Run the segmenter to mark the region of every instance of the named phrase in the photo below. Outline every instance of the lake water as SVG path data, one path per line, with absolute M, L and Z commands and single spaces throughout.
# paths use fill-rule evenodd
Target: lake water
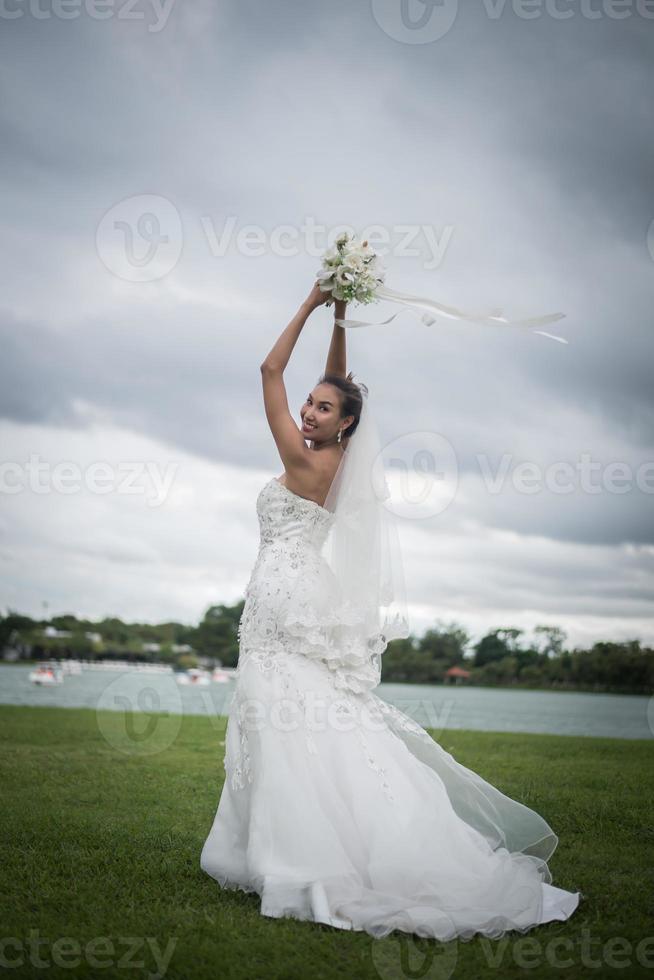
M 515 690 L 461 686 L 443 686 L 383 683 L 375 691 L 380 697 L 399 708 L 422 725 L 436 730 L 449 729 L 596 736 L 632 739 L 651 739 L 654 734 L 654 698 L 647 696 Z M 128 711 L 149 711 L 201 715 L 226 714 L 235 685 L 234 681 L 202 687 L 178 686 L 174 674 L 151 674 L 126 671 L 86 671 L 79 675 L 67 675 L 62 685 L 40 687 L 29 681 L 30 666 L 0 665 L 0 703 L 18 705 L 42 705 Z

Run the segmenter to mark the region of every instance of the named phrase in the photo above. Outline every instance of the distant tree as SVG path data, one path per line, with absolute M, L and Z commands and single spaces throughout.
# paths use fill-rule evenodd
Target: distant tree
M 541 668 L 536 665 L 527 665 L 520 672 L 520 682 L 526 686 L 531 686 L 538 687 L 543 685 L 543 676 Z
M 97 623 L 97 631 L 101 633 L 104 639 L 109 643 L 115 643 L 123 645 L 128 643 L 132 635 L 132 630 L 121 620 L 115 617 L 108 617 Z
M 541 660 L 546 660 L 545 656 L 529 646 L 525 648 L 517 648 L 512 655 L 515 659 L 517 663 L 518 674 L 521 675 L 522 671 L 532 666 L 536 666 L 540 664 Z
M 448 626 L 440 624 L 435 628 L 428 629 L 418 641 L 417 646 L 419 651 L 429 654 L 433 660 L 442 660 L 447 666 L 451 666 L 461 661 L 464 656 L 465 649 L 470 640 L 470 636 L 464 628 L 453 623 Z
M 520 637 L 523 632 L 522 629 L 507 627 L 509 628 L 501 628 L 496 631 L 498 636 L 504 641 L 507 649 L 513 653 L 520 648 Z
M 80 628 L 81 623 L 74 614 L 63 614 L 62 615 L 54 616 L 50 621 L 55 628 L 59 630 L 66 630 L 72 632 Z
M 505 639 L 501 634 L 507 631 L 503 630 L 497 629 L 483 636 L 473 648 L 475 652 L 474 659 L 474 667 L 482 667 L 492 662 L 499 661 L 510 653 L 510 649 Z
M 9 610 L 7 615 L 0 618 L 0 653 L 8 644 L 11 639 L 16 639 L 13 636 L 15 630 L 18 635 L 30 633 L 33 631 L 37 624 L 32 618 Z
M 470 641 L 466 630 L 454 623 L 437 623 L 420 637 L 411 636 L 390 642 L 382 658 L 382 680 L 436 684 L 443 682 L 445 673 L 450 666 L 460 663 L 472 671 L 472 684 L 493 684 L 560 689 L 646 694 L 654 694 L 654 649 L 642 646 L 638 639 L 597 642 L 588 649 L 565 649 L 565 632 L 558 627 L 545 625 L 535 626 L 533 641 L 520 643 L 523 630 L 509 627 L 496 629 L 486 634 L 472 648 L 473 658 L 466 658 L 465 653 Z M 67 614 L 54 617 L 50 621 L 35 619 L 12 610 L 0 618 L 0 652 L 10 645 L 22 657 L 41 659 L 48 657 L 76 656 L 139 660 L 146 658 L 195 667 L 198 661 L 194 655 L 173 653 L 173 644 L 189 644 L 199 657 L 208 657 L 227 666 L 235 666 L 238 658 L 238 625 L 245 605 L 242 600 L 232 605 L 218 604 L 209 607 L 197 627 L 169 621 L 161 624 L 125 623 L 117 617 L 107 617 L 96 623 Z M 45 637 L 42 630 L 49 622 L 58 629 L 71 632 L 71 637 Z M 159 642 L 161 649 L 144 655 L 143 642 Z M 103 642 L 96 645 L 86 635 L 86 631 L 102 634 Z
M 223 605 L 216 605 L 209 607 L 199 625 L 192 635 L 191 643 L 198 654 L 218 660 L 225 666 L 235 666 L 238 659 L 238 640 L 237 635 L 238 625 L 244 606 L 243 600 L 233 606 Z
M 466 630 L 454 623 L 448 625 L 440 623 L 435 628 L 429 629 L 418 639 L 411 637 L 391 642 L 382 657 L 382 679 L 385 681 L 429 683 L 442 683 L 447 669 L 451 666 L 462 661 L 469 636 Z
M 75 659 L 90 657 L 92 660 L 95 656 L 94 645 L 81 631 L 77 631 L 66 641 L 66 647 L 69 655 Z
M 556 657 L 561 656 L 563 652 L 566 635 L 565 631 L 558 627 L 546 625 L 538 625 L 534 628 L 534 632 L 539 640 L 538 645 L 540 651 L 549 657 Z
M 510 686 L 515 683 L 517 679 L 518 662 L 516 657 L 511 655 L 506 655 L 499 659 L 491 660 L 475 671 L 474 678 L 477 683 L 485 684 Z

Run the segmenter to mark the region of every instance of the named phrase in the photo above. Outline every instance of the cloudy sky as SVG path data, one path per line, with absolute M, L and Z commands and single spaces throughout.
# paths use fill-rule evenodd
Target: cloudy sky
M 550 328 L 566 345 L 521 328 L 441 322 L 429 327 L 406 311 L 388 325 L 348 332 L 349 366 L 375 397 L 392 488 L 405 502 L 399 521 L 414 633 L 440 621 L 462 623 L 474 637 L 499 626 L 559 625 L 571 644 L 636 637 L 654 643 L 654 412 L 651 381 L 654 274 L 652 76 L 654 72 L 654 4 L 582 0 L 423 4 L 417 0 L 316 4 L 186 1 L 116 3 L 16 0 L 3 6 L 1 39 L 2 253 L 0 430 L 2 439 L 1 600 L 3 611 L 198 623 L 209 604 L 241 599 L 259 545 L 255 499 L 264 482 L 284 471 L 263 413 L 259 364 L 310 289 L 323 249 L 345 227 L 376 233 L 391 286 L 470 310 L 498 308 L 515 317 L 562 310 L 567 316 Z M 309 318 L 285 376 L 294 416 L 324 367 L 332 313 L 323 307 Z M 387 303 L 350 312 L 379 321 L 398 309 Z M 430 483 L 420 471 L 425 460 L 443 475 Z

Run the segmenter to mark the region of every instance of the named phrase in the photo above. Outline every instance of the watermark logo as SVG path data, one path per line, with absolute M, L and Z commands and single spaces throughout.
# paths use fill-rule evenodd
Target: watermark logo
M 314 733 L 357 733 L 361 731 L 377 733 L 396 727 L 431 738 L 422 724 L 441 734 L 447 727 L 447 723 L 455 703 L 451 698 L 442 698 L 440 706 L 431 698 L 394 699 L 393 703 L 359 703 L 356 699 L 344 697 L 334 699 L 308 687 L 303 690 L 302 702 L 289 696 L 271 700 L 264 700 L 252 696 L 240 698 L 235 702 L 241 728 L 245 731 L 260 732 L 264 730 L 287 733 L 305 730 Z
M 165 502 L 171 490 L 179 465 L 172 462 L 161 468 L 156 461 L 127 461 L 114 465 L 105 460 L 92 462 L 85 466 L 71 460 L 64 460 L 53 464 L 36 453 L 31 453 L 28 461 L 23 463 L 9 460 L 0 461 L 0 494 L 15 495 L 27 489 L 38 495 L 60 494 L 71 495 L 85 491 L 95 495 L 124 494 L 145 496 L 148 507 L 158 507 Z
M 559 21 L 564 21 L 579 17 L 591 21 L 596 21 L 604 18 L 612 20 L 625 20 L 635 15 L 647 20 L 654 19 L 654 0 L 482 0 L 483 9 L 490 20 L 499 20 L 506 11 L 522 20 L 538 20 L 544 16 Z
M 654 20 L 654 0 L 483 0 L 476 8 L 491 21 L 497 21 L 504 17 L 514 17 L 523 21 L 538 20 L 545 17 L 555 21 L 566 21 L 579 17 L 592 22 L 604 19 L 616 21 L 622 21 L 636 16 L 648 21 Z M 371 7 L 373 18 L 381 29 L 393 40 L 407 44 L 430 44 L 442 38 L 452 29 L 458 12 L 458 0 L 372 0 Z
M 129 975 L 148 969 L 151 980 L 160 980 L 166 975 L 177 941 L 177 937 L 168 940 L 163 949 L 157 937 L 121 936 L 115 940 L 108 936 L 98 936 L 81 943 L 76 937 L 67 936 L 51 939 L 40 934 L 40 930 L 31 928 L 26 937 L 8 936 L 0 938 L 0 967 L 6 970 L 19 969 L 29 966 L 37 970 L 45 970 L 54 967 L 75 970 L 82 966 L 101 971 L 110 968 L 129 971 Z
M 123 22 L 136 22 L 140 24 L 148 20 L 147 29 L 149 33 L 158 33 L 165 28 L 175 0 L 107 0 L 0 0 L 0 20 L 18 20 L 27 16 L 39 21 L 54 19 L 59 20 L 74 20 L 84 15 L 92 20 L 103 21 L 111 18 Z
M 622 495 L 638 492 L 649 495 L 654 494 L 654 460 L 642 460 L 638 465 L 619 459 L 595 460 L 590 452 L 582 450 L 577 460 L 559 459 L 545 465 L 532 460 L 517 459 L 509 451 L 494 459 L 485 453 L 474 454 L 471 474 L 477 477 L 487 494 L 497 497 L 508 489 L 518 494 L 531 496 L 545 492 L 557 495 L 580 494 L 594 496 L 601 494 Z M 406 433 L 387 443 L 373 461 L 372 479 L 386 508 L 399 517 L 409 520 L 422 520 L 441 514 L 458 495 L 459 471 L 457 454 L 451 442 L 441 433 L 426 430 Z
M 164 196 L 148 194 L 129 197 L 113 205 L 103 216 L 96 231 L 96 247 L 98 256 L 108 270 L 121 279 L 131 282 L 151 282 L 162 278 L 174 269 L 181 255 L 183 244 L 183 233 L 180 215 L 174 204 Z
M 425 271 L 433 271 L 442 265 L 454 233 L 454 225 L 404 224 L 383 225 L 371 224 L 359 229 L 347 225 L 327 226 L 308 214 L 297 224 L 279 224 L 267 229 L 261 225 L 241 223 L 237 215 L 229 214 L 220 221 L 209 214 L 199 215 L 197 232 L 212 258 L 220 259 L 233 254 L 249 258 L 268 256 L 287 258 L 306 255 L 319 261 L 340 234 L 360 235 L 382 259 L 390 254 L 395 258 L 418 259 Z M 170 200 L 158 195 L 138 195 L 127 198 L 111 207 L 103 216 L 96 231 L 96 246 L 99 257 L 108 270 L 121 279 L 132 282 L 141 282 L 159 280 L 175 269 L 181 255 L 184 236 L 179 211 Z
M 199 218 L 212 257 L 223 257 L 231 250 L 242 256 L 255 258 L 270 254 L 284 258 L 303 254 L 319 259 L 340 234 L 360 235 L 381 258 L 391 253 L 395 257 L 423 258 L 422 267 L 431 271 L 441 265 L 454 231 L 453 225 L 445 225 L 441 228 L 425 224 L 395 224 L 389 227 L 373 223 L 360 230 L 348 225 L 326 226 L 307 214 L 299 225 L 284 224 L 275 226 L 269 230 L 255 224 L 239 225 L 237 215 L 228 215 L 220 228 L 209 214 Z
M 621 495 L 631 492 L 635 489 L 647 494 L 654 494 L 654 460 L 645 460 L 635 467 L 625 460 L 612 460 L 605 462 L 594 460 L 590 452 L 581 452 L 578 460 L 556 460 L 546 466 L 525 459 L 513 465 L 513 454 L 505 452 L 495 466 L 486 454 L 477 454 L 476 458 L 486 491 L 493 495 L 501 493 L 508 481 L 517 493 L 531 495 L 547 491 L 554 494 L 566 495 L 576 492 L 592 495 L 607 493 Z
M 653 218 L 648 227 L 646 238 L 647 246 L 652 261 L 654 261 L 654 220 Z
M 372 963 L 381 980 L 449 980 L 454 974 L 458 959 L 458 942 L 443 938 L 437 942 L 432 939 L 422 939 L 412 934 L 407 933 L 402 935 L 390 934 L 383 943 L 373 940 L 370 949 Z M 442 937 L 452 937 L 456 931 L 453 921 L 441 910 L 435 908 L 430 913 L 430 927 Z
M 454 24 L 458 10 L 458 0 L 372 0 L 372 15 L 379 26 L 391 39 L 408 44 L 425 44 L 432 43 L 446 35 Z
M 430 431 L 417 431 L 400 436 L 385 445 L 375 460 L 373 478 L 380 479 L 386 471 L 389 495 L 384 501 L 385 507 L 397 516 L 406 519 L 425 519 L 442 513 L 454 500 L 458 485 L 458 465 L 456 453 L 450 441 L 441 433 Z
M 98 728 L 108 744 L 123 754 L 134 756 L 149 756 L 165 751 L 173 744 L 181 729 L 183 714 L 182 698 L 173 674 L 163 675 L 158 678 L 156 688 L 151 680 L 127 670 L 118 676 L 106 686 L 97 700 L 96 717 Z
M 646 714 L 647 716 L 647 722 L 652 735 L 654 735 L 654 694 L 648 701 Z

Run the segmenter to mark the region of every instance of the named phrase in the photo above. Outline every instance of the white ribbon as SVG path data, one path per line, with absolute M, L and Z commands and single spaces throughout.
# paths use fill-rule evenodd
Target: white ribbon
M 449 319 L 494 325 L 500 324 L 509 326 L 530 328 L 554 322 L 565 317 L 565 313 L 556 313 L 523 319 L 510 320 L 504 316 L 500 310 L 493 310 L 476 314 L 464 312 L 453 307 L 446 306 L 428 298 L 417 297 L 388 288 L 384 285 L 380 285 L 375 292 L 376 297 L 398 303 L 415 313 L 425 310 L 419 318 L 429 327 L 436 322 L 436 317 L 441 316 Z M 385 320 L 374 323 L 364 321 L 336 318 L 334 322 L 338 325 L 346 328 L 388 324 L 399 314 L 395 313 Z M 534 330 L 533 332 L 565 344 L 569 343 L 565 339 L 542 330 Z

